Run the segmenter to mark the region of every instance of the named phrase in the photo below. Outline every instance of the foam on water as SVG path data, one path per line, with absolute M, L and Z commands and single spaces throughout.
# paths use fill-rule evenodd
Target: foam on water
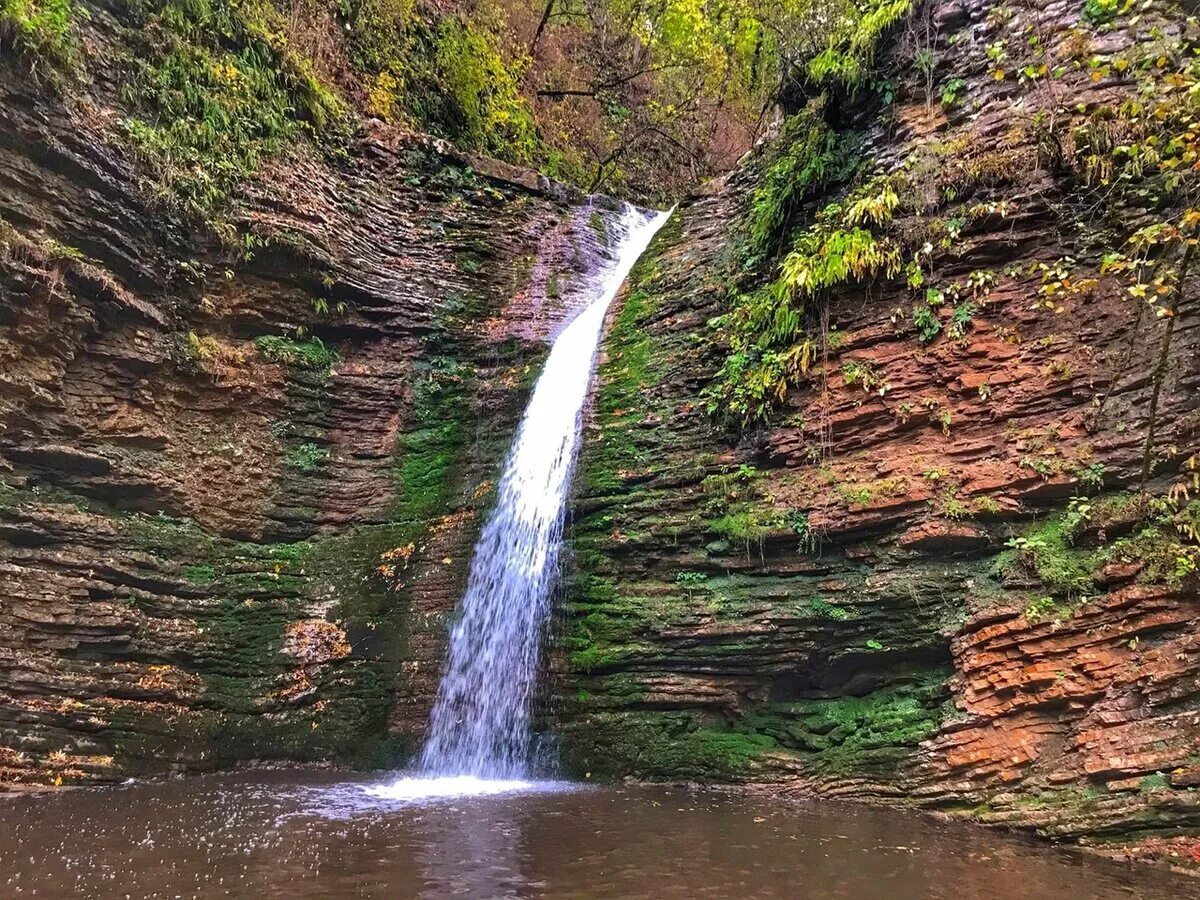
M 528 792 L 539 789 L 546 783 L 509 779 L 484 779 L 474 776 L 465 775 L 433 778 L 402 778 L 385 785 L 365 786 L 361 789 L 372 798 L 408 802 Z

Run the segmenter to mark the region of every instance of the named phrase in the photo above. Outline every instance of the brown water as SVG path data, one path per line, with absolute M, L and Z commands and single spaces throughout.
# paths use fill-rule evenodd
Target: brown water
M 969 825 L 944 824 L 917 814 L 830 802 L 805 802 L 669 787 L 551 789 L 512 795 L 407 803 L 373 798 L 362 789 L 371 782 L 332 775 L 255 773 L 0 799 L 0 897 L 191 897 L 296 898 L 405 897 L 718 898 L 982 898 L 988 900 L 1042 900 L 1046 898 L 1178 898 L 1199 896 L 1200 884 L 1185 877 L 1068 853 L 1041 844 Z

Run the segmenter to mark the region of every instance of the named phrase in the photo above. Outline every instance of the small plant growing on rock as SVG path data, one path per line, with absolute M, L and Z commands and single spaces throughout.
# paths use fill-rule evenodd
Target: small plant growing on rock
M 1082 17 L 1095 27 L 1103 26 L 1112 22 L 1118 14 L 1120 0 L 1086 0 L 1082 12 Z
M 964 302 L 955 306 L 952 313 L 949 330 L 950 334 L 956 338 L 963 339 L 970 328 L 976 308 L 972 302 Z
M 1045 596 L 1030 601 L 1024 611 L 1024 616 L 1029 622 L 1034 623 L 1050 617 L 1058 612 L 1058 605 L 1053 597 Z
M 802 553 L 811 553 L 817 551 L 819 544 L 819 539 L 817 535 L 812 529 L 808 511 L 799 511 L 793 514 L 790 524 L 793 531 L 800 539 L 798 549 Z
M 847 386 L 860 385 L 866 393 L 877 393 L 881 396 L 885 395 L 891 387 L 887 382 L 871 364 L 854 361 L 848 361 L 842 365 L 842 374 Z
M 684 589 L 685 593 L 692 595 L 694 591 L 703 585 L 708 581 L 709 576 L 703 572 L 693 571 L 684 571 L 677 573 L 675 579 L 675 583 Z
M 329 450 L 312 443 L 305 443 L 291 449 L 285 454 L 284 460 L 286 464 L 305 473 L 312 473 L 320 469 L 329 457 Z
M 913 323 L 917 330 L 918 339 L 923 343 L 931 343 L 942 331 L 942 323 L 936 312 L 928 303 L 924 304 L 917 303 L 912 308 L 912 317 Z
M 831 604 L 827 601 L 820 597 L 814 597 L 809 600 L 809 605 L 813 613 L 819 618 L 835 621 L 846 621 L 856 617 L 853 612 L 845 608 Z
M 955 106 L 960 100 L 962 93 L 966 87 L 966 81 L 961 78 L 953 78 L 942 87 L 941 100 L 942 104 L 948 108 Z
M 297 341 L 283 336 L 267 335 L 255 339 L 254 344 L 259 353 L 268 360 L 294 367 L 318 370 L 328 370 L 337 360 L 337 354 L 328 348 L 319 338 L 313 337 L 306 341 Z

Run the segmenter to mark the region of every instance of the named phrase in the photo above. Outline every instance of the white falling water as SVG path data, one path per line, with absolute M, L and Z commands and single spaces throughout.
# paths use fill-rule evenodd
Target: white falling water
M 647 244 L 666 220 L 668 213 L 647 214 L 628 206 L 615 228 L 615 255 L 595 277 L 591 300 L 554 342 L 506 458 L 495 505 L 476 544 L 460 616 L 451 632 L 448 659 L 432 714 L 429 734 L 419 763 L 422 779 L 406 779 L 371 791 L 377 795 L 402 800 L 520 788 L 528 775 L 531 704 L 557 567 L 565 503 L 580 436 L 581 419 L 607 308 Z

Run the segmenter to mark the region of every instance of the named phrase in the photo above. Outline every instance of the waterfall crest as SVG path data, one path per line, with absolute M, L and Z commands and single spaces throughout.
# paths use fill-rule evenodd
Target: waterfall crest
M 513 779 L 528 774 L 531 704 L 560 549 L 565 503 L 580 438 L 581 419 L 607 309 L 629 272 L 669 213 L 650 214 L 628 206 L 614 228 L 615 255 L 595 276 L 590 300 L 554 341 L 507 456 L 495 503 L 476 544 L 459 616 L 451 632 L 448 658 L 432 713 L 429 734 L 418 765 L 423 775 Z

